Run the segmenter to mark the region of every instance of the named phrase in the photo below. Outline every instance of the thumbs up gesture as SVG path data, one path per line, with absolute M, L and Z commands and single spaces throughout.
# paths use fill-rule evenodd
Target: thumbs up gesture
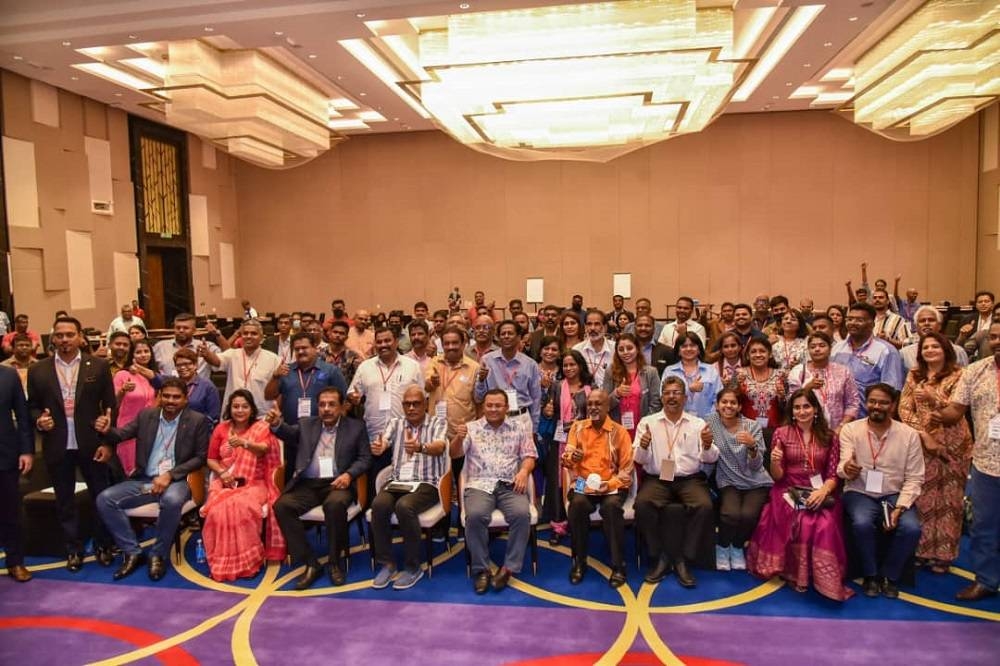
M 54 421 L 48 408 L 46 408 L 36 421 L 36 426 L 38 430 L 45 432 L 52 430 L 54 427 Z
M 412 455 L 418 452 L 420 447 L 420 444 L 418 440 L 418 436 L 416 432 L 412 431 L 408 428 L 404 436 L 404 447 L 407 454 Z
M 107 408 L 104 414 L 96 419 L 94 425 L 95 430 L 101 434 L 105 434 L 110 430 L 111 420 L 111 409 Z
M 712 445 L 714 438 L 710 426 L 706 425 L 702 430 L 700 434 L 703 449 L 708 450 Z
M 274 405 L 267 413 L 264 418 L 267 423 L 271 426 L 276 426 L 280 424 L 282 418 L 281 413 L 278 408 Z
M 373 455 L 378 456 L 382 455 L 386 451 L 387 447 L 383 434 L 381 434 L 371 442 L 371 451 Z
M 648 424 L 640 438 L 639 443 L 640 447 L 644 449 L 648 449 L 651 444 L 652 439 L 650 430 Z
M 844 472 L 846 477 L 851 480 L 855 479 L 860 475 L 861 468 L 856 459 L 856 454 L 852 452 L 851 458 L 844 464 Z

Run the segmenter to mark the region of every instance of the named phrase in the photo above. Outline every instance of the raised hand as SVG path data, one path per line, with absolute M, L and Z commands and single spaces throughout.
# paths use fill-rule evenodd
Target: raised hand
M 850 480 L 856 479 L 859 475 L 862 468 L 857 462 L 856 455 L 852 452 L 851 458 L 845 463 L 844 470 L 845 476 Z
M 384 434 L 380 434 L 372 441 L 370 445 L 372 454 L 376 456 L 382 455 L 386 450 L 388 448 L 384 438 Z
M 420 446 L 417 433 L 407 428 L 404 434 L 404 449 L 408 455 L 412 456 L 419 451 Z
M 268 412 L 263 419 L 271 426 L 276 426 L 280 424 L 282 419 L 281 413 L 279 409 L 274 405 Z
M 287 376 L 290 372 L 289 365 L 285 363 L 280 363 L 273 374 L 273 378 L 278 379 Z
M 644 449 L 648 449 L 651 444 L 652 439 L 650 430 L 647 424 L 644 431 L 639 440 L 640 447 Z
M 700 434 L 703 449 L 708 450 L 711 446 L 714 440 L 714 438 L 710 426 L 706 425 L 702 430 Z
M 94 425 L 94 429 L 101 434 L 105 434 L 110 430 L 112 409 L 107 408 L 104 414 L 96 419 Z

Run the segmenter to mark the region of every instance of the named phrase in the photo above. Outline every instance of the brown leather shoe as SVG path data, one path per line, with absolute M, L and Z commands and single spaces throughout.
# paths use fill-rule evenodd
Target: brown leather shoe
M 501 567 L 499 571 L 493 576 L 492 583 L 493 589 L 498 592 L 506 588 L 512 576 L 512 572 L 505 567 Z
M 962 601 L 979 601 L 983 599 L 997 595 L 997 590 L 985 586 L 978 582 L 974 582 L 960 591 L 956 595 L 956 599 Z
M 17 582 L 23 583 L 32 580 L 32 575 L 28 569 L 22 565 L 16 565 L 9 567 L 8 574 Z

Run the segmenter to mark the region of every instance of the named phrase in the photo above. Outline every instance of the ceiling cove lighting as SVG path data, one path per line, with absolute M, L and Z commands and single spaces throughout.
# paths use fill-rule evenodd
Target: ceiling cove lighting
M 920 139 L 948 129 L 996 100 L 1000 94 L 1000 0 L 929 0 L 857 61 L 854 70 L 855 96 L 852 103 L 854 122 L 886 137 L 898 140 Z
M 825 7 L 824 5 L 805 5 L 795 9 L 760 58 L 733 97 L 734 102 L 746 102 L 754 92 L 795 44 Z
M 626 0 L 406 19 L 388 26 L 368 24 L 376 36 L 370 40 L 347 40 L 340 43 L 397 94 L 453 138 L 479 151 L 513 160 L 564 159 L 606 161 L 642 147 L 681 134 L 701 131 L 721 113 L 750 63 L 747 53 L 738 52 L 757 43 L 768 21 L 745 21 L 744 28 L 758 31 L 753 35 L 734 35 L 734 10 L 730 7 L 699 7 L 695 0 Z

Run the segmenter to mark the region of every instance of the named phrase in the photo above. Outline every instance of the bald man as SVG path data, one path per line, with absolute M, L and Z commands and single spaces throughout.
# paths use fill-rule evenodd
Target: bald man
M 373 355 L 374 343 L 374 331 L 370 328 L 371 320 L 371 315 L 369 311 L 363 309 L 356 311 L 354 319 L 354 323 L 350 330 L 345 344 L 347 348 L 352 350 L 363 358 L 368 358 Z

